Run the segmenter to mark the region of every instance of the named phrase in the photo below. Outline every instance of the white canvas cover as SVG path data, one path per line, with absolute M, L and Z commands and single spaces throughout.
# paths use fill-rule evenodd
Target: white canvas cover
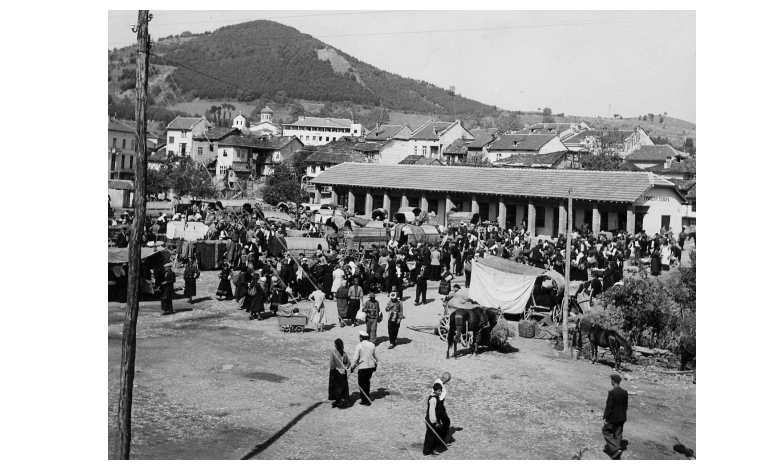
M 536 278 L 545 271 L 524 266 L 522 268 L 530 268 L 528 274 L 521 274 L 517 272 L 508 272 L 497 268 L 501 263 L 497 261 L 506 261 L 499 258 L 490 257 L 472 264 L 472 271 L 471 284 L 469 292 L 469 298 L 486 307 L 501 308 L 504 313 L 511 313 L 518 314 L 524 312 L 533 290 Z M 523 266 L 516 263 L 511 263 L 517 265 L 517 269 Z

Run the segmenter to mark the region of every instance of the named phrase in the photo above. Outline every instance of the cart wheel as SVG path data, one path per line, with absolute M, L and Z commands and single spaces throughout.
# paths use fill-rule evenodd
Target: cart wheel
M 296 332 L 301 333 L 304 331 L 304 327 L 303 326 L 299 326 L 298 328 L 297 326 Z
M 447 337 L 449 332 L 449 317 L 445 315 L 440 321 L 436 331 L 442 341 L 447 341 Z

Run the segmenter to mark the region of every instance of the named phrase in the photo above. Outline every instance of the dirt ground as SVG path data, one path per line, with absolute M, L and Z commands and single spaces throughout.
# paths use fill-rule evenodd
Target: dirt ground
M 415 308 L 412 288 L 404 291 L 405 316 L 396 349 L 388 350 L 387 321 L 379 324 L 378 369 L 371 382 L 373 407 L 357 406 L 356 374 L 348 379 L 353 405 L 345 409 L 333 409 L 327 399 L 329 353 L 336 338 L 342 338 L 351 357 L 361 327 L 337 327 L 335 303 L 326 301 L 327 332 L 318 333 L 309 328 L 301 334 L 280 332 L 276 318 L 250 322 L 234 301 L 216 301 L 217 271 L 209 271 L 199 279 L 197 303 L 189 304 L 178 289 L 173 315 L 161 317 L 158 301 L 142 302 L 138 324 L 137 371 L 134 388 L 132 459 L 570 459 L 576 451 L 587 447 L 582 459 L 608 459 L 600 431 L 612 367 L 612 356 L 596 364 L 555 351 L 550 341 L 514 337 L 509 352 L 485 351 L 476 356 L 462 355 L 455 359 L 445 359 L 446 343 L 429 331 L 417 332 L 407 326 L 435 326 L 443 309 L 435 284 L 429 281 L 428 304 Z M 684 459 L 672 450 L 674 435 L 690 448 L 696 449 L 696 389 L 690 376 L 664 375 L 656 368 L 625 364 L 623 387 L 629 391 L 629 410 L 623 436 L 629 443 L 623 459 Z M 423 457 L 425 399 L 434 380 L 446 370 L 452 374 L 446 405 L 454 430 L 454 445 L 437 457 Z M 116 424 L 124 304 L 108 303 L 108 455 L 112 457 Z M 388 297 L 383 294 L 377 298 L 384 309 Z

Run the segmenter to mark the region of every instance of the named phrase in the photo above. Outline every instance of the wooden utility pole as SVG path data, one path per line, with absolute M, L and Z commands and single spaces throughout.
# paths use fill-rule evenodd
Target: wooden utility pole
M 572 207 L 572 189 L 569 187 L 568 194 L 568 210 L 567 214 L 568 218 L 566 233 L 565 275 L 565 289 L 562 310 L 563 336 L 564 352 L 569 351 L 568 319 L 569 307 L 569 290 L 571 263 L 570 259 L 571 255 L 571 240 L 573 220 Z
M 144 233 L 144 223 L 146 212 L 146 193 L 147 147 L 146 138 L 147 134 L 146 109 L 150 42 L 148 32 L 148 21 L 152 19 L 148 10 L 138 10 L 138 22 L 132 31 L 137 32 L 138 46 L 136 62 L 136 157 L 134 191 L 134 216 L 128 248 L 128 280 L 127 303 L 123 329 L 123 337 L 120 376 L 120 392 L 118 412 L 118 438 L 115 459 L 129 460 L 131 440 L 131 420 L 132 402 L 135 368 L 136 342 L 136 329 L 139 307 L 140 268 L 142 237 Z

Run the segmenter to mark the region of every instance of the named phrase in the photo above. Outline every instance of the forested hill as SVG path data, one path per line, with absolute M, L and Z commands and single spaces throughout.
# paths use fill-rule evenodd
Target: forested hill
M 272 21 L 260 20 L 220 28 L 212 33 L 189 38 L 185 41 L 157 41 L 151 51 L 163 57 L 167 64 L 176 67 L 173 77 L 183 94 L 204 99 L 251 101 L 258 99 L 297 99 L 336 102 L 350 102 L 370 106 L 385 106 L 391 109 L 421 114 L 485 116 L 498 112 L 495 107 L 462 97 L 440 87 L 380 70 L 293 28 Z M 243 90 L 197 72 L 202 72 L 247 89 Z M 152 56 L 152 64 L 163 65 L 162 59 Z M 182 66 L 188 66 L 198 71 L 189 70 Z

